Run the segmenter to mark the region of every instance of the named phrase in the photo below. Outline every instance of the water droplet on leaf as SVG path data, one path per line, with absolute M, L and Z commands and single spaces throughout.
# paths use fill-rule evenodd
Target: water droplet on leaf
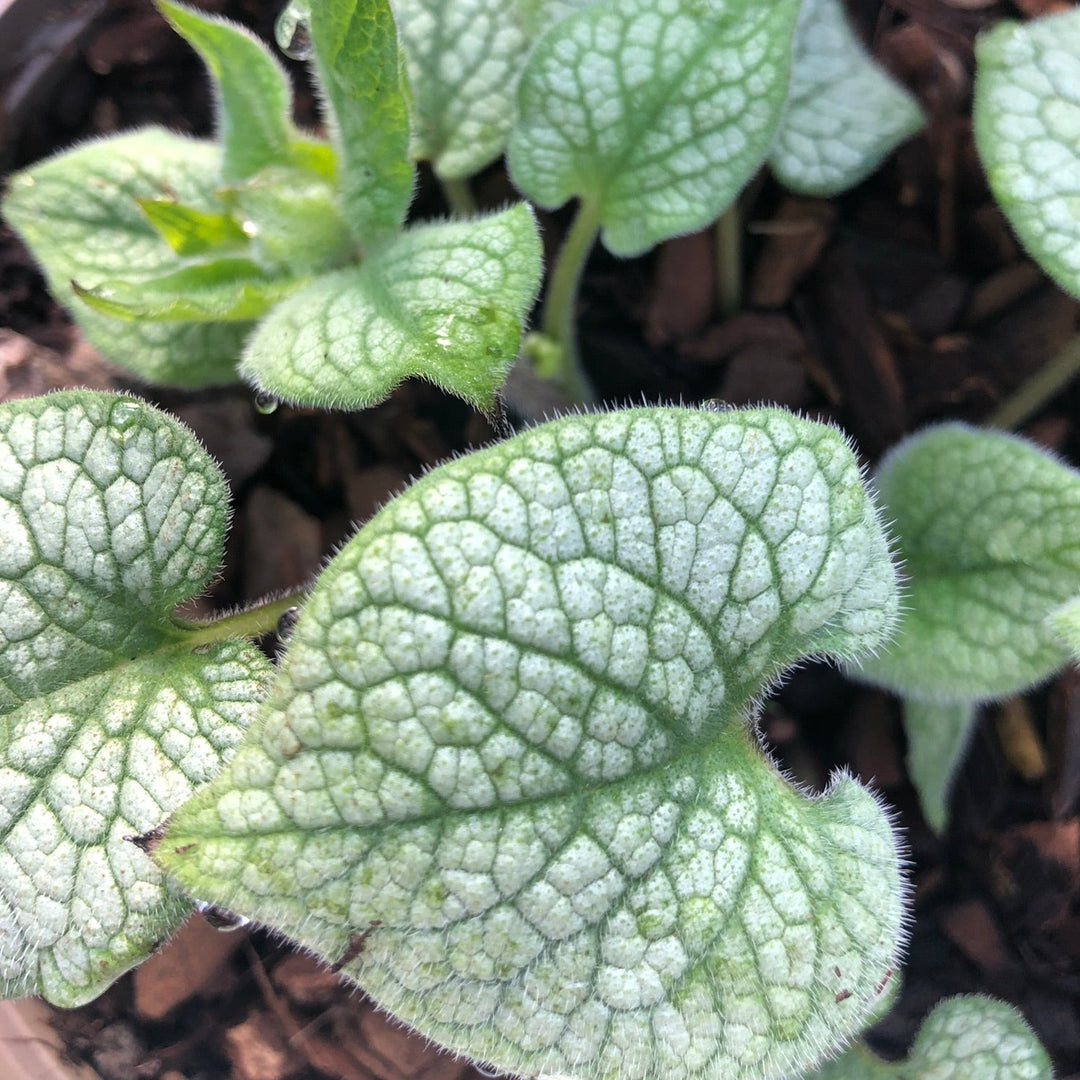
M 206 901 L 195 901 L 195 908 L 204 918 L 210 926 L 222 932 L 232 932 L 249 925 L 251 920 L 226 909 L 220 908 Z
M 283 642 L 287 642 L 291 639 L 294 629 L 299 617 L 299 607 L 290 607 L 282 614 L 277 622 L 275 631 L 278 639 Z
M 254 401 L 255 409 L 261 414 L 268 415 L 276 411 L 280 402 L 275 396 L 264 391 L 261 391 L 256 394 Z
M 308 24 L 310 16 L 310 4 L 301 0 L 292 0 L 279 16 L 275 24 L 275 39 L 282 52 L 291 59 L 302 61 L 309 59 L 312 54 L 312 46 Z
M 137 402 L 120 400 L 114 404 L 111 411 L 110 420 L 113 428 L 123 430 L 129 428 L 137 419 L 142 409 Z

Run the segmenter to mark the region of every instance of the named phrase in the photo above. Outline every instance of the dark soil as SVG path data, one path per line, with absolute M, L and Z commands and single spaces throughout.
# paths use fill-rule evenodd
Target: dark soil
M 581 306 L 581 345 L 596 382 L 609 401 L 771 401 L 836 421 L 853 434 L 869 464 L 907 432 L 944 417 L 981 421 L 1065 345 L 1076 331 L 1077 308 L 1024 257 L 988 194 L 971 141 L 970 104 L 974 34 L 999 18 L 1028 16 L 1067 6 L 1054 0 L 848 0 L 854 17 L 878 56 L 919 95 L 930 123 L 873 177 L 843 199 L 790 198 L 763 174 L 744 195 L 746 311 L 725 321 L 714 313 L 711 235 L 676 239 L 640 261 L 619 262 L 597 251 L 585 278 Z M 850 684 L 830 668 L 810 667 L 798 672 L 766 707 L 762 727 L 784 765 L 815 787 L 841 764 L 875 785 L 897 810 L 910 844 L 915 911 L 899 1007 L 873 1034 L 874 1045 L 889 1057 L 904 1053 L 922 1017 L 941 997 L 964 992 L 990 993 L 1017 1004 L 1051 1051 L 1058 1077 L 1080 1076 L 1080 675 L 1073 668 L 1033 694 L 985 711 L 956 784 L 949 832 L 936 838 L 924 824 L 908 779 L 897 703 L 886 695 Z M 195 918 L 177 941 L 90 1006 L 56 1015 L 71 1055 L 116 1080 L 460 1077 L 472 1071 L 386 1021 L 356 992 L 261 932 L 220 933 Z M 353 528 L 412 476 L 453 454 L 496 437 L 492 423 L 424 384 L 410 382 L 378 408 L 349 416 L 288 408 L 260 415 L 245 388 L 192 394 L 137 387 L 138 392 L 176 412 L 201 436 L 229 474 L 237 510 L 224 575 L 207 605 L 228 606 L 306 581 Z M 14 117 L 13 80 L 0 81 L 0 123 L 12 124 L 0 149 L 2 168 L 16 168 L 76 139 L 149 122 L 208 135 L 212 110 L 200 64 L 143 0 L 89 0 L 55 20 L 57 38 L 68 37 L 62 76 L 28 116 Z M 72 384 L 134 387 L 90 350 L 49 297 L 25 249 L 0 222 L 0 399 Z M 1022 433 L 1080 464 L 1080 395 L 1069 386 L 1028 421 Z M 277 7 L 254 0 L 214 3 L 268 37 Z M 476 186 L 482 198 L 496 204 L 509 192 L 502 170 L 493 167 Z M 314 125 L 316 108 L 296 67 L 299 121 Z M 510 415 L 544 411 L 525 388 L 512 395 Z M 417 201 L 419 216 L 443 212 L 437 192 L 428 184 Z M 566 220 L 558 215 L 544 223 L 554 245 Z

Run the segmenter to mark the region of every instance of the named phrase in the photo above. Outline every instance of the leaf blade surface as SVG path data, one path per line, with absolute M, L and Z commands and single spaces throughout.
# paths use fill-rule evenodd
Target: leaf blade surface
M 1075 595 L 1080 577 L 1080 476 L 1031 444 L 1007 435 L 949 423 L 904 441 L 882 463 L 875 482 L 898 535 L 900 551 L 910 577 L 906 609 L 896 639 L 876 656 L 861 659 L 854 673 L 904 695 L 944 704 L 988 700 L 1020 691 L 1049 676 L 1065 660 L 1065 652 L 1046 618 Z
M 519 117 L 509 145 L 509 165 L 514 182 L 533 201 L 551 210 L 575 196 L 598 207 L 603 242 L 615 255 L 638 255 L 663 239 L 708 225 L 731 203 L 767 153 L 787 91 L 791 41 L 799 4 L 792 2 L 761 3 L 756 0 L 655 4 L 649 0 L 618 0 L 613 4 L 593 5 L 561 21 L 539 40 L 528 60 L 519 89 Z
M 302 613 L 264 722 L 224 776 L 175 816 L 154 856 L 189 889 L 277 926 L 345 969 L 399 1017 L 452 1048 L 513 1071 L 608 1076 L 765 1076 L 806 1065 L 858 1028 L 895 956 L 902 921 L 899 870 L 887 820 L 870 795 L 847 778 L 816 802 L 794 792 L 766 762 L 745 724 L 754 698 L 781 668 L 806 651 L 847 655 L 886 636 L 896 611 L 895 579 L 885 540 L 850 453 L 836 432 L 775 411 L 729 414 L 657 409 L 561 420 L 436 470 L 379 514 L 327 570 Z
M 70 392 L 0 406 L 0 887 L 0 984 L 5 995 L 39 994 L 67 1008 L 91 999 L 177 927 L 191 907 L 130 838 L 150 830 L 220 768 L 253 717 L 269 674 L 269 665 L 255 647 L 233 640 L 194 650 L 170 621 L 171 608 L 201 591 L 218 569 L 226 515 L 224 484 L 216 467 L 181 425 L 139 402 L 105 394 Z
M 773 173 L 787 188 L 800 193 L 825 197 L 841 193 L 865 178 L 900 142 L 917 132 L 924 122 L 915 98 L 876 63 L 851 30 L 840 0 L 803 0 L 795 36 L 791 87 L 769 160 Z
M 90 341 L 108 358 L 147 380 L 167 385 L 198 386 L 236 382 L 236 364 L 248 325 L 125 322 L 97 313 L 74 298 L 70 281 L 92 289 L 103 281 L 121 279 L 135 285 L 181 269 L 184 263 L 153 227 L 140 206 L 140 201 L 166 198 L 209 214 L 221 213 L 215 194 L 220 181 L 221 151 L 212 143 L 179 137 L 161 129 L 149 128 L 91 143 L 37 164 L 11 179 L 2 212 L 18 230 L 45 271 L 52 294 L 69 307 Z
M 359 266 L 319 277 L 281 302 L 256 329 L 245 351 L 241 373 L 262 390 L 293 402 L 358 408 L 380 401 L 407 376 L 421 376 L 489 412 L 520 343 L 521 325 L 539 286 L 541 250 L 534 217 L 525 203 L 485 218 L 416 227 L 378 248 Z
M 1006 20 L 978 40 L 973 116 L 975 140 L 992 192 L 1022 243 L 1039 265 L 1067 292 L 1080 296 L 1080 213 L 1076 193 L 1080 186 L 1080 93 L 1080 12 L 1069 11 L 1021 24 Z

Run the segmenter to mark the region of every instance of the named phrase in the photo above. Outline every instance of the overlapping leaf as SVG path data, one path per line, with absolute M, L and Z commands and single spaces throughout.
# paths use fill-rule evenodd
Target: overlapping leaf
M 517 0 L 393 0 L 407 59 L 413 116 L 411 151 L 415 159 L 430 160 L 438 176 L 463 179 L 479 171 L 502 152 L 514 120 L 517 83 L 529 42 L 518 11 Z
M 235 366 L 247 328 L 246 324 L 124 323 L 94 312 L 73 298 L 70 283 L 73 279 L 86 289 L 120 277 L 134 285 L 180 268 L 181 263 L 141 210 L 139 200 L 169 198 L 211 214 L 221 210 L 214 197 L 221 166 L 221 150 L 211 143 L 183 138 L 158 129 L 149 129 L 92 143 L 41 163 L 12 178 L 3 205 L 4 216 L 23 236 L 46 271 L 52 293 L 71 307 L 90 341 L 109 358 L 149 380 L 173 385 L 201 385 L 235 381 Z
M 342 209 L 354 236 L 364 247 L 396 231 L 403 223 L 412 194 L 413 168 L 408 159 L 409 125 L 406 98 L 401 83 L 400 60 L 395 24 L 388 0 L 320 0 L 310 11 L 310 33 L 320 84 L 328 110 L 327 119 L 339 158 Z
M 1076 195 L 1080 187 L 1080 11 L 1072 10 L 1021 24 L 1005 20 L 978 41 L 973 123 L 977 146 L 993 192 L 1024 246 L 1065 291 L 1080 296 L 1080 206 Z
M 896 615 L 897 587 L 885 540 L 852 455 L 837 432 L 772 410 L 743 413 L 645 409 L 563 419 L 437 469 L 378 514 L 326 569 L 302 613 L 264 716 L 226 773 L 173 817 L 154 857 L 194 893 L 277 927 L 351 974 L 391 1012 L 442 1044 L 515 1073 L 639 1079 L 652 1076 L 738 1078 L 789 1075 L 843 1044 L 861 1025 L 894 965 L 903 921 L 898 861 L 886 815 L 867 792 L 843 776 L 818 800 L 793 791 L 764 757 L 746 721 L 755 699 L 786 665 L 811 652 L 845 656 L 881 644 Z
M 972 995 L 951 998 L 939 1004 L 924 1021 L 907 1061 L 897 1063 L 882 1061 L 860 1044 L 811 1075 L 813 1080 L 981 1080 L 1051 1080 L 1052 1070 L 1045 1049 L 1017 1011 L 1005 1003 L 982 997 Z
M 617 255 L 635 255 L 668 237 L 702 227 L 720 215 L 759 166 L 773 138 L 788 87 L 792 37 L 799 5 L 797 0 L 716 0 L 678 0 L 658 6 L 653 0 L 616 0 L 588 7 L 556 24 L 537 44 L 527 62 L 519 90 L 519 117 L 509 145 L 509 163 L 515 183 L 533 202 L 550 209 L 578 196 L 601 226 L 604 244 Z
M 953 779 L 969 745 L 977 711 L 975 704 L 968 701 L 944 704 L 911 698 L 904 702 L 903 719 L 908 746 L 907 767 L 910 778 L 918 794 L 921 810 L 928 824 L 938 833 L 944 830 L 948 820 L 948 799 Z
M 420 376 L 488 411 L 494 406 L 495 395 L 517 353 L 523 321 L 539 286 L 541 248 L 532 214 L 524 203 L 501 213 L 473 220 L 417 227 L 377 248 L 358 266 L 319 277 L 281 303 L 261 322 L 248 344 L 240 371 L 262 390 L 295 403 L 361 408 L 378 401 L 407 376 Z
M 915 99 L 868 55 L 849 25 L 840 0 L 803 0 L 794 41 L 791 87 L 769 160 L 773 172 L 784 185 L 797 192 L 823 196 L 838 194 L 857 183 L 870 173 L 895 146 L 920 128 L 924 120 Z
M 1049 614 L 1074 597 L 1080 587 L 1080 475 L 1021 439 L 955 424 L 935 428 L 904 442 L 883 462 L 875 482 L 894 526 L 910 582 L 905 613 L 895 642 L 875 656 L 861 660 L 856 672 L 907 697 L 947 703 L 986 700 L 1017 692 L 1049 676 L 1066 659 L 1066 653 L 1047 621 Z
M 253 717 L 269 674 L 268 664 L 254 647 L 233 640 L 199 647 L 169 619 L 173 607 L 203 590 L 218 569 L 227 513 L 224 483 L 215 465 L 180 425 L 140 402 L 111 395 L 73 392 L 0 405 L 0 986 L 7 997 L 35 993 L 68 1007 L 92 998 L 178 926 L 190 907 L 130 839 L 156 826 L 199 785 L 216 773 Z
M 169 0 L 154 0 L 171 25 L 198 51 L 212 73 L 219 102 L 219 136 L 222 148 L 222 179 L 230 183 L 250 177 L 265 167 L 289 162 L 293 130 L 291 122 L 292 100 L 291 88 L 284 70 L 265 46 L 247 30 L 226 20 L 195 11 Z

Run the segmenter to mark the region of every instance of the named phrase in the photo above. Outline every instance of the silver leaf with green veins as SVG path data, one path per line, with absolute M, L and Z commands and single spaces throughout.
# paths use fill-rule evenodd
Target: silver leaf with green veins
M 791 45 L 799 3 L 793 0 L 616 0 L 587 8 L 561 21 L 540 39 L 529 58 L 519 89 L 519 117 L 509 145 L 509 163 L 514 182 L 531 200 L 546 208 L 555 208 L 577 195 L 603 229 L 602 240 L 615 255 L 637 255 L 667 237 L 701 228 L 719 216 L 757 169 L 771 144 L 788 87 Z
M 523 203 L 497 214 L 470 220 L 415 227 L 375 249 L 359 266 L 319 277 L 278 304 L 257 327 L 246 348 L 240 372 L 259 388 L 286 401 L 343 408 L 363 408 L 383 399 L 395 385 L 411 375 L 425 378 L 483 409 L 492 410 L 496 393 L 517 353 L 523 319 L 536 295 L 541 271 L 541 247 L 532 211 Z
M 840 0 L 803 0 L 794 42 L 791 88 L 769 161 L 774 174 L 786 187 L 801 193 L 823 196 L 836 194 L 850 188 L 870 173 L 895 146 L 923 126 L 922 114 L 913 97 L 893 79 L 868 55 L 849 25 Z
M 226 492 L 218 469 L 183 427 L 142 403 L 112 395 L 72 392 L 0 405 L 0 987 L 6 997 L 38 992 L 57 1005 L 74 1006 L 95 996 L 178 926 L 191 907 L 129 838 L 152 829 L 218 770 L 254 716 L 270 667 L 256 648 L 233 640 L 195 648 L 169 618 L 174 606 L 203 591 L 218 569 L 226 520 Z
M 453 179 L 470 177 L 501 154 L 514 120 L 517 82 L 529 43 L 519 12 L 519 0 L 392 0 L 406 57 L 411 95 L 412 122 L 411 153 L 417 160 L 430 160 L 438 176 Z
M 515 1073 L 613 1078 L 785 1076 L 809 1066 L 859 1031 L 895 962 L 903 925 L 901 873 L 888 819 L 869 793 L 843 775 L 817 800 L 793 790 L 764 756 L 748 723 L 757 699 L 788 665 L 811 653 L 847 656 L 883 643 L 897 614 L 897 588 L 887 544 L 852 454 L 837 431 L 781 413 L 644 409 L 562 419 L 435 470 L 379 513 L 327 568 L 303 610 L 272 696 L 228 771 L 174 816 L 154 856 L 193 893 L 276 927 L 351 974 L 386 1008 L 437 1042 Z
M 1080 474 L 1018 438 L 951 423 L 906 440 L 883 461 L 875 482 L 894 527 L 910 581 L 901 628 L 891 646 L 857 664 L 855 673 L 908 697 L 946 703 L 984 701 L 1021 691 L 1052 674 L 1066 659 L 1066 652 L 1047 621 L 1049 615 L 1076 594 L 1080 585 Z
M 859 1044 L 811 1075 L 807 1080 L 1052 1080 L 1052 1071 L 1047 1053 L 1019 1013 L 1004 1002 L 967 994 L 945 1000 L 934 1009 L 923 1023 L 908 1060 L 897 1063 L 882 1061 Z
M 1005 20 L 978 41 L 973 121 L 976 142 L 993 193 L 1026 249 L 1066 292 L 1080 296 L 1080 84 L 1080 11 L 1073 10 L 1021 24 Z
M 214 194 L 221 181 L 221 149 L 212 143 L 179 137 L 160 129 L 150 128 L 86 145 L 40 163 L 10 179 L 2 214 L 20 233 L 44 268 L 53 294 L 70 307 L 89 340 L 110 359 L 150 381 L 162 384 L 195 386 L 236 381 L 236 364 L 249 324 L 125 322 L 94 312 L 72 296 L 71 280 L 90 290 L 104 282 L 121 279 L 133 285 L 163 276 L 185 265 L 149 222 L 137 200 L 169 198 L 209 213 L 221 211 Z

